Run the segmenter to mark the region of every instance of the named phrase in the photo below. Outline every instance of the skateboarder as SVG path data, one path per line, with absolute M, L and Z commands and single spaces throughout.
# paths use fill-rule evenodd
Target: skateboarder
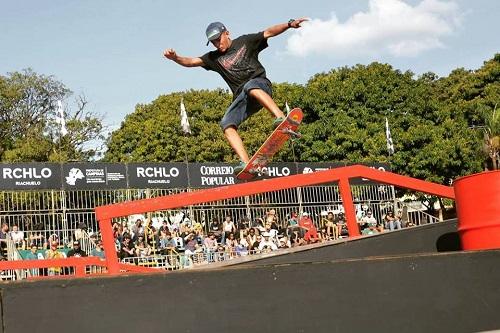
M 267 39 L 278 35 L 291 28 L 298 29 L 307 18 L 299 19 L 291 19 L 286 23 L 278 24 L 268 28 L 264 31 L 253 34 L 243 35 L 233 40 L 224 24 L 217 22 L 210 23 L 206 30 L 207 44 L 212 43 L 216 50 L 207 53 L 200 57 L 187 57 L 179 56 L 174 49 L 168 48 L 164 53 L 165 57 L 185 67 L 196 67 L 201 66 L 207 70 L 211 70 L 219 73 L 229 86 L 233 94 L 233 101 L 227 110 L 220 123 L 225 136 L 241 161 L 234 171 L 236 175 L 244 169 L 249 160 L 249 156 L 237 131 L 238 126 L 251 115 L 263 107 L 272 113 L 276 118 L 274 125 L 279 125 L 286 117 L 273 100 L 271 83 L 266 77 L 266 71 L 258 59 L 258 54 L 268 46 Z

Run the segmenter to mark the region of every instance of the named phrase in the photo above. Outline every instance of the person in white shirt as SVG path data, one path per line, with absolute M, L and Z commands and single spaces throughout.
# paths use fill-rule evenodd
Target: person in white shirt
M 12 227 L 12 231 L 9 232 L 10 237 L 16 245 L 17 246 L 19 246 L 23 244 L 24 240 L 24 232 L 19 230 L 17 225 L 13 225 Z
M 268 233 L 263 233 L 264 240 L 261 241 L 259 245 L 259 251 L 263 252 L 264 251 L 274 251 L 278 249 L 277 245 L 272 241 L 270 239 L 270 234 Z

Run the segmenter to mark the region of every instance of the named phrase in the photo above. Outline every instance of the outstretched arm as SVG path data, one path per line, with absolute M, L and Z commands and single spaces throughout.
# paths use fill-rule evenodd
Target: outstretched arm
M 297 29 L 297 28 L 301 27 L 301 23 L 308 20 L 307 18 L 300 18 L 294 20 L 287 23 L 278 24 L 268 28 L 264 31 L 264 38 L 268 38 L 276 36 L 282 33 L 288 29 L 291 28 Z
M 202 59 L 198 57 L 184 57 L 177 55 L 176 51 L 175 50 L 170 48 L 165 50 L 163 55 L 168 59 L 169 59 L 185 67 L 192 67 L 203 66 L 204 64 Z

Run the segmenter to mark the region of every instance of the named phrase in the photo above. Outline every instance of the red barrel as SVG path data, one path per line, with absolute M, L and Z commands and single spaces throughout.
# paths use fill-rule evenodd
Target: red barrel
M 458 228 L 463 250 L 469 250 L 492 249 L 500 248 L 500 170 L 496 170 L 463 177 L 456 180 L 454 184 L 455 197 L 456 201 L 458 220 Z

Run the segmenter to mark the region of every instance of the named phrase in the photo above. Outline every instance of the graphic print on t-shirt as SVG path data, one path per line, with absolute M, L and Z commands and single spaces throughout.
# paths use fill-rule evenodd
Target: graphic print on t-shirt
M 227 70 L 231 70 L 234 66 L 239 64 L 241 60 L 245 57 L 247 49 L 248 48 L 244 45 L 234 54 L 230 54 L 222 56 L 218 59 L 219 63 Z

